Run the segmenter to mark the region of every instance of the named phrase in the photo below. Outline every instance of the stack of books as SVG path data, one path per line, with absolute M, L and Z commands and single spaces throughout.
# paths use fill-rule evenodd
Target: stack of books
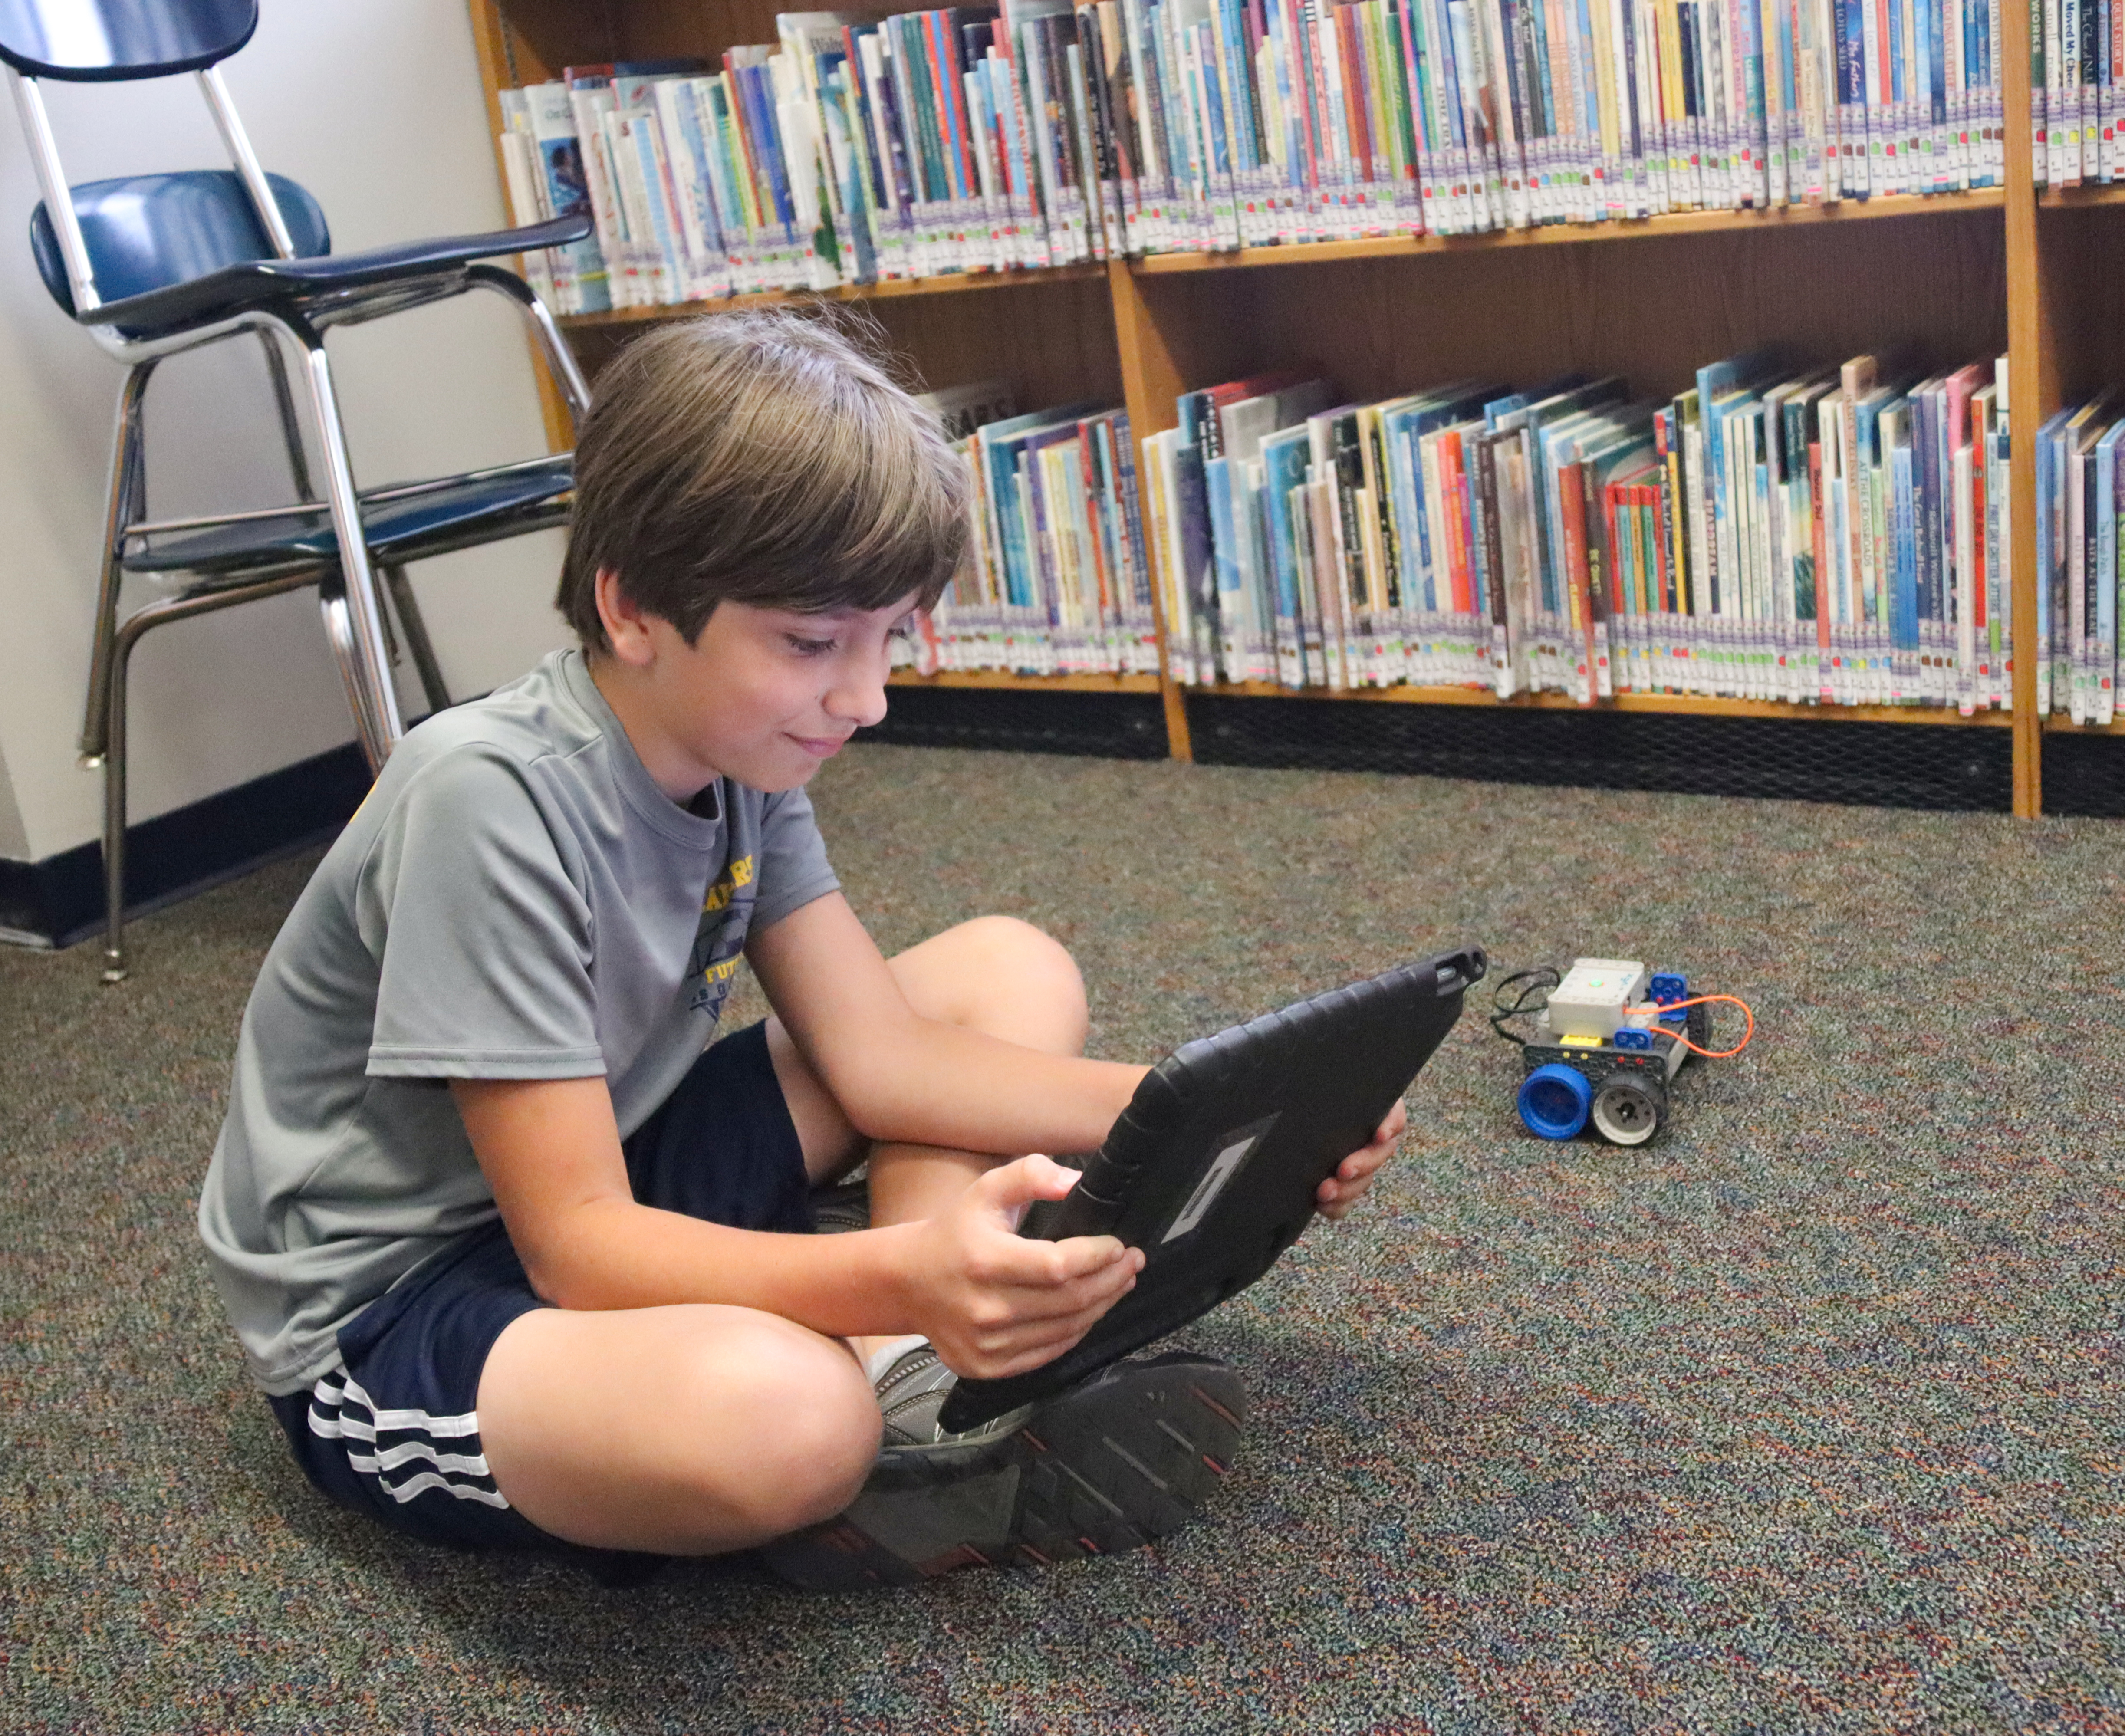
M 2115 719 L 2121 573 L 2118 557 L 2119 488 L 2125 473 L 2116 455 L 2125 431 L 2125 395 L 2114 388 L 2070 405 L 2041 426 L 2036 436 L 2038 630 L 2044 648 L 2037 666 L 2038 708 L 2043 714 L 2066 717 L 2074 723 L 2106 727 Z
M 1126 412 L 1092 403 L 1015 415 L 1006 386 L 991 382 L 925 396 L 940 416 L 966 468 L 973 510 L 967 554 L 946 595 L 918 627 L 900 659 L 919 672 L 995 670 L 1044 675 L 1157 675 L 1159 666 L 1157 637 L 1138 494 L 1133 447 Z
M 1667 211 L 1756 208 L 1996 186 L 2004 178 L 1999 0 L 1006 0 L 1001 11 L 965 7 L 872 19 L 822 12 L 780 15 L 775 44 L 733 48 L 721 59 L 567 68 L 561 80 L 502 93 L 503 160 L 518 221 L 590 209 L 596 237 L 530 266 L 555 307 L 569 313 L 954 273 L 1062 266 L 1112 256 L 1639 218 Z
M 2125 179 L 2125 8 L 2116 0 L 2031 0 L 2033 171 L 2037 185 L 2061 187 Z
M 1326 382 L 1301 372 L 1259 376 L 1184 395 L 1176 426 L 1143 443 L 1146 516 L 1173 680 L 1348 689 L 1407 684 L 1565 694 L 1586 704 L 1616 693 L 1663 693 L 1797 703 L 2005 708 L 2011 699 L 2005 360 L 1929 374 L 1874 355 L 1798 370 L 1756 353 L 1711 363 L 1674 399 L 1636 400 L 1622 379 L 1570 376 L 1520 391 L 1498 382 L 1459 381 L 1376 403 L 1340 403 Z M 2094 467 L 2108 462 L 2124 421 L 2101 440 L 2087 417 L 2074 426 Z M 2090 585 L 2086 619 L 2110 621 L 2117 586 Z

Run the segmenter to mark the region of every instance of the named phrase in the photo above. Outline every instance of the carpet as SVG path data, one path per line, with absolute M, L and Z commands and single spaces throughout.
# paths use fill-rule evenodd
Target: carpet
M 1741 1059 L 1689 1066 L 1660 1139 L 1637 1150 L 1529 1137 L 1512 1110 L 1518 1057 L 1472 1010 L 1418 1084 L 1406 1147 L 1349 1221 L 1317 1225 L 1265 1279 L 1180 1338 L 1237 1363 L 1254 1394 L 1251 1435 L 1232 1476 L 1196 1522 L 1152 1550 L 1044 1571 L 962 1573 L 913 1591 L 824 1599 L 783 1590 L 744 1560 L 684 1564 L 626 1592 L 536 1561 L 463 1558 L 401 1542 L 328 1506 L 300 1480 L 246 1378 L 196 1248 L 191 1217 L 248 982 L 311 863 L 277 865 L 140 923 L 133 980 L 101 988 L 90 950 L 0 958 L 0 1729 L 12 1731 L 887 1732 L 2094 1731 L 2125 1729 L 2125 1221 L 2119 1131 L 2125 1085 L 2124 836 L 2113 826 L 864 746 L 827 766 L 813 791 L 848 895 L 888 951 L 983 911 L 1023 915 L 1064 939 L 1086 972 L 1096 1054 L 1136 1058 L 1412 954 L 1474 939 L 1502 971 L 1581 954 L 1641 958 L 1751 1001 L 1759 1035 Z

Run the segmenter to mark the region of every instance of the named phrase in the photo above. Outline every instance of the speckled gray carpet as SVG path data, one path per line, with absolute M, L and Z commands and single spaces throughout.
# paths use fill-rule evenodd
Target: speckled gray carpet
M 89 953 L 0 957 L 0 1728 L 12 1731 L 2085 1731 L 2125 1729 L 2125 1202 L 2118 1156 L 2125 1109 L 2125 830 L 2114 826 L 869 747 L 829 765 L 814 791 L 850 894 L 888 948 L 985 910 L 1026 915 L 1066 939 L 1087 974 L 1098 1053 L 1136 1056 L 1447 941 L 1480 939 L 1503 969 L 1578 953 L 1645 957 L 1753 1002 L 1760 1033 L 1746 1057 L 1686 1074 L 1670 1130 L 1641 1151 L 1529 1139 L 1511 1110 L 1517 1056 L 1472 1014 L 1420 1082 L 1408 1146 L 1359 1215 L 1313 1230 L 1266 1280 L 1185 1336 L 1236 1361 L 1255 1391 L 1255 1423 L 1237 1470 L 1199 1521 L 1153 1551 L 1032 1574 L 962 1574 L 915 1592 L 826 1600 L 785 1593 L 744 1564 L 688 1564 L 626 1593 L 539 1564 L 434 1554 L 370 1531 L 310 1493 L 249 1391 L 193 1244 L 191 1217 L 247 982 L 307 864 L 276 867 L 140 924 L 135 979 L 103 990 Z

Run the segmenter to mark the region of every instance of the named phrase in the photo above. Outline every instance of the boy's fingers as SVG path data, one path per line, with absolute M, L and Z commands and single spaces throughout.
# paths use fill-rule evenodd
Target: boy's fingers
M 1080 1172 L 1061 1164 L 1044 1155 L 1034 1154 L 991 1169 L 976 1181 L 973 1191 L 983 1204 L 1008 1218 L 1015 1216 L 1014 1210 L 1040 1200 L 1060 1199 L 1067 1195 L 1079 1179 Z
M 1110 1308 L 1113 1298 L 1095 1306 L 1079 1310 L 1069 1315 L 1047 1320 L 1034 1321 L 987 1335 L 982 1352 L 987 1358 L 1010 1365 L 1010 1372 L 1038 1367 L 1062 1354 L 1079 1342 Z
M 1049 1320 L 1064 1318 L 1087 1307 L 1103 1310 L 1133 1286 L 1135 1280 L 1135 1263 L 1124 1259 L 1057 1283 L 1040 1281 L 1017 1283 L 998 1282 L 988 1285 L 989 1307 L 994 1310 L 993 1326 L 1001 1330 L 1022 1321 Z
M 1142 1268 L 1144 1258 L 1140 1251 L 1130 1249 L 1111 1235 L 1075 1237 L 1044 1245 L 1051 1252 L 1048 1282 L 1059 1284 L 1117 1266 L 1125 1266 L 1131 1273 Z
M 1089 1309 L 1102 1311 L 1135 1284 L 1135 1271 L 1128 1262 L 1116 1262 L 1112 1265 L 1053 1286 L 1028 1286 L 1005 1291 L 1014 1317 L 1019 1321 L 1056 1321 Z
M 1079 1237 L 1053 1243 L 1001 1235 L 986 1239 L 968 1263 L 968 1274 L 982 1285 L 1014 1289 L 1052 1289 L 1089 1275 L 1117 1270 L 1132 1274 L 1143 1260 L 1112 1236 Z

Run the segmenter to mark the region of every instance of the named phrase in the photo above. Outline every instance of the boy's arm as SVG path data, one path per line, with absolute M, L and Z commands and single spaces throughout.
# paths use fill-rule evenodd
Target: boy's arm
M 841 894 L 835 892 L 806 904 L 747 941 L 747 957 L 779 1018 L 852 1125 L 869 1138 L 1006 1155 L 1030 1151 L 1077 1154 L 1096 1150 L 1148 1068 L 1037 1052 L 959 1026 L 924 1019 L 909 1007 L 881 953 Z M 1317 1192 L 1322 1215 L 1340 1220 L 1364 1193 L 1406 1127 L 1406 1110 L 1397 1101 L 1368 1145 L 1346 1156 Z
M 924 1222 L 841 1235 L 812 1236 L 740 1230 L 642 1205 L 633 1199 L 605 1080 L 593 1077 L 555 1080 L 450 1080 L 450 1089 L 513 1243 L 539 1295 L 563 1308 L 610 1309 L 715 1302 L 761 1309 L 834 1336 L 923 1332 L 959 1372 L 992 1377 L 1036 1367 L 1068 1348 L 1132 1283 L 1143 1257 L 1109 1236 L 1053 1243 L 1027 1240 L 1011 1233 L 1016 1207 L 1067 1193 L 1077 1174 L 1037 1156 L 1005 1166 L 981 1179 L 953 1211 Z
M 806 1060 L 855 1127 L 869 1138 L 992 1154 L 1088 1153 L 1097 1150 L 1148 1069 L 1034 1051 L 960 1026 L 923 1019 L 909 1006 L 884 958 L 841 894 L 835 892 L 812 901 L 748 939 L 747 954 L 770 1002 Z

